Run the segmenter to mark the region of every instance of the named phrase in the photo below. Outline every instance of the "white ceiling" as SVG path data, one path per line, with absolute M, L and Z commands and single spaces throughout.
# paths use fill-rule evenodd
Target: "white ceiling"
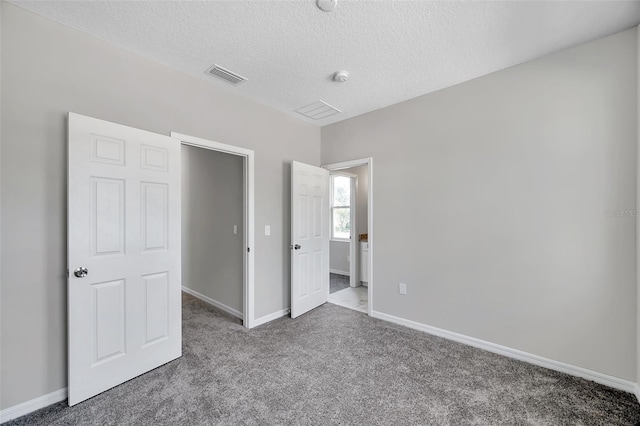
M 640 1 L 473 1 L 459 2 L 437 1 L 356 1 L 340 0 L 334 12 L 321 12 L 312 0 L 264 1 L 215 1 L 201 2 L 179 1 L 116 2 L 110 1 L 11 1 L 19 6 L 242 95 L 283 111 L 305 121 L 325 125 L 472 79 L 571 46 L 630 28 L 640 22 Z M 316 122 L 305 118 L 293 111 L 320 99 L 340 109 L 342 113 Z M 247 82 L 235 87 L 203 73 L 215 63 L 248 78 Z M 352 77 L 345 83 L 332 82 L 331 77 L 334 71 L 347 69 Z

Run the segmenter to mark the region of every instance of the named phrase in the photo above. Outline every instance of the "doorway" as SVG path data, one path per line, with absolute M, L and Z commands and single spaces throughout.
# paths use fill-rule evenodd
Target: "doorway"
M 216 274 L 222 285 L 206 288 L 203 278 L 212 265 L 201 262 L 191 271 L 183 272 L 182 290 L 242 320 L 246 329 L 254 326 L 254 259 L 252 247 L 254 246 L 254 151 L 178 133 L 172 132 L 171 137 L 181 140 L 181 149 L 186 161 L 198 169 L 189 182 L 183 182 L 183 192 L 186 185 L 199 187 L 200 194 L 211 191 L 200 199 L 197 212 L 187 212 L 183 204 L 182 213 L 189 216 L 183 219 L 183 232 L 192 232 L 200 241 L 182 248 L 187 252 L 182 256 L 202 261 L 218 254 L 226 259 L 223 271 L 210 272 L 208 282 Z M 215 216 L 212 210 L 206 207 L 229 201 L 229 209 L 223 209 L 225 217 Z M 223 178 L 229 181 L 213 193 L 213 179 Z M 208 161 L 209 166 L 218 167 L 217 171 L 206 170 Z M 184 222 L 185 219 L 198 221 L 190 226 Z M 213 221 L 220 225 L 214 229 L 210 226 Z M 207 236 L 211 237 L 217 241 L 207 240 Z M 183 203 L 190 203 L 183 196 Z M 190 195 L 198 196 L 198 192 Z M 238 283 L 238 275 L 242 277 Z M 234 282 L 240 286 L 233 286 Z
M 239 319 L 243 320 L 243 243 L 244 227 L 243 178 L 243 158 L 236 155 L 189 145 L 181 144 L 181 159 L 182 253 L 182 291 L 218 308 Z
M 330 291 L 328 302 L 370 314 L 372 307 L 372 266 L 371 261 L 372 231 L 371 221 L 372 215 L 371 176 L 372 158 L 364 159 L 322 166 L 330 172 L 330 205 L 331 209 L 330 220 L 331 233 L 330 238 Z

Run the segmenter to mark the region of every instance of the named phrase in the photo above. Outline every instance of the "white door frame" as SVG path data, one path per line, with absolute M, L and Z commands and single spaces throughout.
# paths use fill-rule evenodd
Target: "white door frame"
M 373 265 L 373 157 L 352 160 L 324 165 L 322 167 L 330 171 L 336 171 L 364 165 L 368 166 L 368 229 L 369 258 L 368 273 L 368 305 L 367 312 L 370 317 L 372 315 L 373 301 L 373 288 L 374 284 Z M 356 244 L 352 244 L 351 251 L 351 259 L 355 259 L 354 255 L 354 251 L 359 249 Z
M 194 146 L 239 156 L 244 158 L 243 165 L 244 180 L 243 184 L 244 190 L 244 231 L 243 270 L 243 324 L 246 328 L 250 328 L 254 327 L 255 320 L 254 301 L 254 254 L 255 250 L 254 239 L 254 180 L 255 154 L 253 150 L 234 146 L 212 141 L 171 131 L 171 137 L 179 139 L 183 145 Z

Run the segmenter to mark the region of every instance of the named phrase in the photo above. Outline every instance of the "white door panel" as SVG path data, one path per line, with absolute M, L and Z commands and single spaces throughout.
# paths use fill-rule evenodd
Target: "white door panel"
M 329 175 L 327 170 L 294 161 L 292 165 L 292 239 L 291 262 L 292 266 L 291 281 L 291 316 L 294 318 L 326 302 L 329 294 Z
M 181 356 L 180 173 L 180 142 L 172 138 L 71 113 L 69 117 L 68 252 L 69 404 L 73 405 Z M 74 269 L 86 266 L 89 275 L 81 278 L 74 276 Z

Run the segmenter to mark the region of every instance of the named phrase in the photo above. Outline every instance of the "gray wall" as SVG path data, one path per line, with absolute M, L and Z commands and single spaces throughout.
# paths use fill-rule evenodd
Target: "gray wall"
M 357 217 L 356 219 L 357 231 L 356 229 L 357 236 L 368 232 L 368 165 L 350 168 L 343 171 L 357 175 L 357 179 L 358 183 L 356 201 L 356 213 Z
M 238 311 L 243 313 L 243 259 L 244 251 L 243 234 L 243 158 L 239 156 L 191 146 L 182 145 L 182 285 Z M 233 225 L 237 225 L 237 234 L 233 233 Z
M 2 54 L 3 36 L 2 25 L 4 17 L 4 1 L 0 0 L 0 380 L 2 377 L 4 369 L 2 359 L 2 351 L 3 345 L 2 340 L 3 306 L 2 301 L 4 300 L 3 296 L 2 279 L 3 274 L 2 269 L 3 250 L 2 249 L 2 198 L 2 125 L 3 119 L 2 114 L 1 101 L 3 98 L 4 92 L 2 91 L 3 75 L 2 66 L 3 58 Z M 0 383 L 0 410 L 3 408 L 2 403 L 2 397 L 3 391 Z
M 348 275 L 350 271 L 349 266 L 348 256 L 350 255 L 349 248 L 350 244 L 348 243 L 350 242 L 336 241 L 331 240 L 330 243 L 330 269 L 344 272 Z
M 463 334 L 629 380 L 636 379 L 635 217 L 607 217 L 605 210 L 628 210 L 636 207 L 637 42 L 635 28 L 484 77 L 322 128 L 322 164 L 372 156 L 374 160 L 374 210 L 373 310 Z M 398 282 L 407 283 L 407 296 L 398 295 Z
M 0 382 L 1 396 L 0 407 L 5 408 L 66 387 L 66 364 L 66 115 L 71 111 L 167 135 L 173 131 L 256 150 L 256 196 L 255 288 L 256 318 L 289 307 L 289 270 L 290 160 L 296 160 L 316 165 L 320 163 L 320 130 L 275 110 L 248 100 L 206 81 L 186 75 L 5 3 L 2 16 L 2 94 L 1 201 L 2 205 L 1 326 L 2 344 Z M 271 236 L 263 236 L 264 225 L 271 225 Z
M 637 282 L 636 295 L 637 322 L 636 329 L 636 354 L 637 360 L 636 369 L 636 381 L 640 384 L 640 268 L 637 266 L 640 265 L 640 216 L 636 218 L 636 278 Z M 637 92 L 637 110 L 636 114 L 637 126 L 637 143 L 636 147 L 637 151 L 636 164 L 636 207 L 640 212 L 640 26 L 636 26 L 637 38 L 637 79 L 638 83 Z

